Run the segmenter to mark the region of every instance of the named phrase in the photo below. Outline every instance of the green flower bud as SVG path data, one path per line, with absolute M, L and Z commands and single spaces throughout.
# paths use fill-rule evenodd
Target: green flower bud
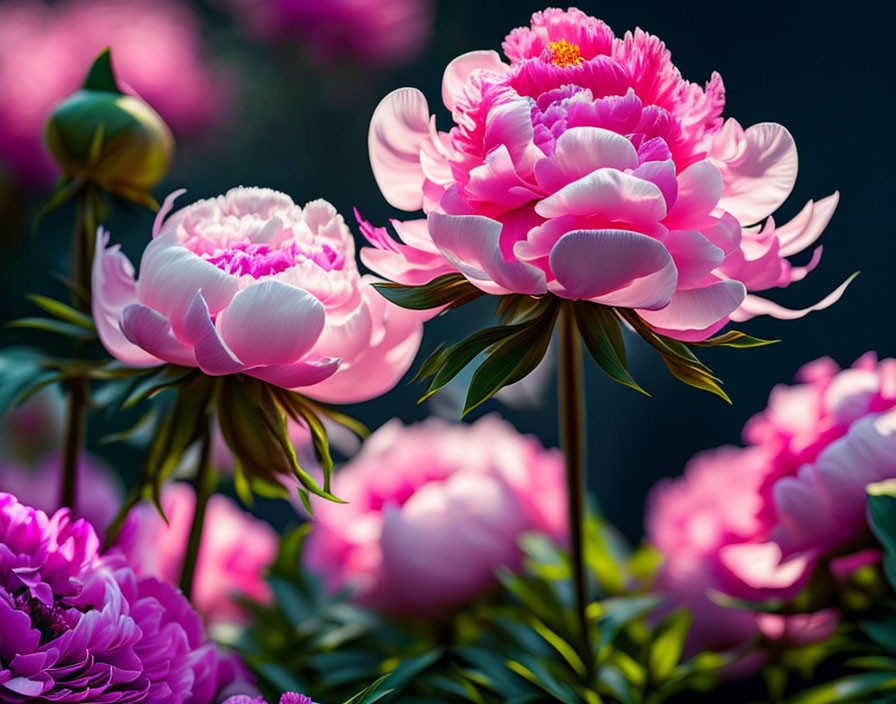
M 82 88 L 62 101 L 53 111 L 46 128 L 46 141 L 56 160 L 68 177 L 92 183 L 109 192 L 132 200 L 145 201 L 149 190 L 163 178 L 170 164 L 173 153 L 174 143 L 170 130 L 156 111 L 139 98 L 121 93 L 115 81 L 108 49 L 95 61 Z

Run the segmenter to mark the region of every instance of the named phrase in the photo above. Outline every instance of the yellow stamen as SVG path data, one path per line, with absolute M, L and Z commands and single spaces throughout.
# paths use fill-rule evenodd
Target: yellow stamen
M 549 44 L 552 51 L 552 56 L 551 61 L 556 65 L 564 68 L 577 65 L 583 60 L 579 46 L 571 43 L 564 39 Z

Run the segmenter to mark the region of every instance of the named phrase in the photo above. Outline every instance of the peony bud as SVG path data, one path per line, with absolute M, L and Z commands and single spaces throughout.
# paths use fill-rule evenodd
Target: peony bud
M 132 200 L 143 201 L 147 199 L 146 193 L 164 177 L 171 161 L 174 145 L 170 130 L 155 110 L 138 97 L 123 94 L 118 87 L 112 70 L 110 53 L 108 49 L 97 57 L 82 88 L 59 103 L 52 113 L 45 132 L 48 147 L 67 177 L 94 183 L 106 191 Z

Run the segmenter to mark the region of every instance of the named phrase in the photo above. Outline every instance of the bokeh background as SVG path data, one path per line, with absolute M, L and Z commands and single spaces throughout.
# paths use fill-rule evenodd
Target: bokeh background
M 709 350 L 704 358 L 725 382 L 733 404 L 677 383 L 654 354 L 636 339 L 630 340 L 631 371 L 652 399 L 613 383 L 592 365 L 588 369 L 590 486 L 606 516 L 634 541 L 641 537 L 645 493 L 659 477 L 680 474 L 688 458 L 702 449 L 738 441 L 745 420 L 763 407 L 773 385 L 789 381 L 803 363 L 828 354 L 845 366 L 870 349 L 889 357 L 896 343 L 892 312 L 896 250 L 893 221 L 892 41 L 883 3 L 848 3 L 826 11 L 824 3 L 756 1 L 748 4 L 692 0 L 688 2 L 580 2 L 578 7 L 603 19 L 619 34 L 637 26 L 664 38 L 685 78 L 702 83 L 718 70 L 728 89 L 726 114 L 746 125 L 773 120 L 789 127 L 799 147 L 801 170 L 794 192 L 776 220 L 784 223 L 807 201 L 840 190 L 841 203 L 822 240 L 825 257 L 808 279 L 772 296 L 785 305 L 799 308 L 816 302 L 857 269 L 863 272 L 835 307 L 794 322 L 755 320 L 741 326 L 748 333 L 782 342 L 755 350 Z M 179 148 L 171 173 L 155 194 L 160 198 L 175 188 L 188 188 L 183 202 L 218 194 L 235 185 L 266 186 L 286 192 L 300 204 L 321 196 L 332 202 L 353 226 L 352 207 L 378 225 L 397 215 L 380 196 L 369 166 L 366 144 L 368 121 L 378 101 L 394 88 L 412 84 L 425 92 L 443 130 L 451 123 L 439 100 L 442 70 L 453 57 L 473 49 L 498 48 L 505 34 L 544 6 L 532 1 L 456 0 L 420 4 L 413 14 L 414 27 L 366 22 L 343 32 L 337 18 L 258 23 L 262 0 L 209 0 L 188 3 L 178 23 L 133 22 L 127 51 L 145 48 L 146 63 L 159 69 L 154 86 L 158 100 L 174 101 L 169 114 L 194 103 L 199 117 L 175 129 Z M 44 29 L 17 52 L 8 12 L 35 4 L 51 16 L 79 0 L 53 4 L 0 0 L 0 299 L 4 321 L 36 312 L 22 296 L 27 292 L 66 296 L 53 274 L 66 272 L 72 213 L 67 208 L 48 216 L 34 233 L 30 224 L 53 187 L 44 174 L 25 174 L 1 148 L 9 146 L 9 118 L 22 98 L 44 87 L 55 69 L 83 73 L 90 59 L 58 60 L 52 33 Z M 348 409 L 373 429 L 395 415 L 409 422 L 437 412 L 457 418 L 460 389 L 450 389 L 430 404 L 415 405 L 422 388 L 403 383 L 386 397 Z M 492 400 L 472 415 L 497 412 L 550 446 L 557 443 L 553 377 L 549 373 L 524 408 Z M 430 323 L 417 364 L 442 340 L 455 341 L 488 322 L 494 305 L 482 300 Z M 117 206 L 109 222 L 115 240 L 136 257 L 150 234 L 151 213 Z M 118 444 L 97 449 L 127 478 L 134 477 L 140 452 Z M 4 328 L 2 345 L 29 343 L 59 351 L 57 338 Z M 99 410 L 91 425 L 91 444 L 120 427 L 126 418 Z M 260 508 L 275 524 L 288 520 L 287 507 L 270 502 Z M 192 62 L 177 52 L 195 48 L 204 77 L 195 78 Z M 188 41 L 177 33 L 177 24 L 196 30 Z M 158 32 L 174 34 L 158 48 Z M 403 49 L 383 41 L 392 32 Z

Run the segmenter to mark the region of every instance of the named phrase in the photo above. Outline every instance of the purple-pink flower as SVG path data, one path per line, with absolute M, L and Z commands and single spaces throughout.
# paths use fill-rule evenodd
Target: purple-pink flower
M 60 510 L 51 516 L 21 503 L 11 494 L 0 493 L 0 701 L 37 704 L 62 702 L 182 704 L 209 704 L 216 693 L 218 657 L 213 644 L 206 639 L 199 617 L 180 593 L 170 586 L 154 579 L 138 579 L 117 553 L 101 555 L 99 541 L 91 525 L 82 519 L 73 521 L 68 510 Z
M 768 636 L 812 641 L 827 634 L 837 619 L 829 610 L 801 618 L 786 618 L 721 607 L 712 601 L 710 590 L 754 601 L 793 596 L 805 585 L 819 559 L 848 547 L 854 552 L 862 546 L 853 544 L 866 534 L 866 485 L 896 476 L 896 359 L 878 362 L 872 353 L 861 357 L 852 368 L 841 371 L 829 358 L 808 364 L 797 374 L 802 383 L 792 387 L 780 386 L 773 389 L 767 409 L 750 420 L 745 429 L 746 447 L 724 447 L 698 455 L 687 466 L 683 478 L 661 482 L 653 490 L 648 501 L 647 536 L 665 558 L 658 586 L 694 610 L 695 619 L 689 642 L 692 648 L 720 648 L 741 644 L 761 632 Z M 880 556 L 873 551 L 860 550 L 856 555 L 834 561 L 834 573 L 839 577 Z
M 452 425 L 434 418 L 409 427 L 393 419 L 367 439 L 360 453 L 333 477 L 333 490 L 347 505 L 315 502 L 315 526 L 309 537 L 305 555 L 307 567 L 322 575 L 328 588 L 335 591 L 349 586 L 359 602 L 384 611 L 414 615 L 429 614 L 460 605 L 493 585 L 495 570 L 502 567 L 518 568 L 522 558 L 517 539 L 526 531 L 540 531 L 562 542 L 567 530 L 562 456 L 555 450 L 545 450 L 535 437 L 519 435 L 510 425 L 494 417 L 486 417 L 471 425 Z
M 166 363 L 198 368 L 212 376 L 242 373 L 282 387 L 301 389 L 303 394 L 319 400 L 342 403 L 366 400 L 390 390 L 410 366 L 422 338 L 422 315 L 388 304 L 357 271 L 353 238 L 343 219 L 327 201 L 315 200 L 300 208 L 285 194 L 258 188 L 235 188 L 216 198 L 199 201 L 166 217 L 178 192 L 169 197 L 156 220 L 151 241 L 143 253 L 138 280 L 132 266 L 117 245 L 108 247 L 108 234 L 100 231 L 93 271 L 93 311 L 100 339 L 113 356 L 131 366 L 151 366 Z
M 731 320 L 743 320 L 760 313 L 795 318 L 809 311 L 787 311 L 749 292 L 785 286 L 804 277 L 818 262 L 820 247 L 805 267 L 793 267 L 785 257 L 803 251 L 816 240 L 834 212 L 838 194 L 808 204 L 792 221 L 777 227 L 771 215 L 789 195 L 797 175 L 797 153 L 791 133 L 776 123 L 763 123 L 744 129 L 733 119 L 723 120 L 724 88 L 718 73 L 703 87 L 683 79 L 663 42 L 639 29 L 619 39 L 603 22 L 577 10 L 550 9 L 533 14 L 531 26 L 513 30 L 502 45 L 509 64 L 493 51 L 473 51 L 451 61 L 444 74 L 441 96 L 455 123 L 448 133 L 438 131 L 422 92 L 408 87 L 393 92 L 382 101 L 370 121 L 369 148 L 374 174 L 386 200 L 403 211 L 423 210 L 427 219 L 393 223 L 400 242 L 383 229 L 361 224 L 373 247 L 362 251 L 362 261 L 382 276 L 407 285 L 420 285 L 446 273 L 459 272 L 476 286 L 490 294 L 552 294 L 633 310 L 657 331 L 682 340 L 703 340 Z M 841 296 L 842 287 L 811 309 L 825 307 Z
M 304 695 L 296 693 L 285 693 L 280 697 L 279 704 L 314 704 L 310 698 Z M 223 704 L 267 704 L 266 700 L 262 697 L 252 697 L 244 695 L 238 695 L 227 699 Z
M 241 25 L 247 26 L 258 37 L 265 40 L 286 40 L 297 39 L 309 45 L 318 59 L 325 61 L 352 59 L 375 65 L 400 63 L 412 59 L 421 52 L 430 36 L 435 14 L 435 0 L 219 0 L 234 11 Z
M 276 554 L 278 541 L 276 532 L 270 525 L 241 510 L 227 497 L 216 494 L 209 499 L 193 584 L 192 598 L 197 611 L 210 623 L 243 622 L 247 615 L 236 599 L 239 594 L 265 604 L 271 599 L 271 593 L 264 577 Z M 155 577 L 177 585 L 180 576 L 196 499 L 194 489 L 181 481 L 165 486 L 162 493 L 162 505 L 167 522 L 162 519 L 154 506 L 144 504 L 136 508 L 121 542 L 138 575 Z
M 225 86 L 210 67 L 199 21 L 188 6 L 175 0 L 160 0 L 148 4 L 139 0 L 66 0 L 51 6 L 40 0 L 15 0 L 0 4 L 0 157 L 25 179 L 43 183 L 56 172 L 42 143 L 43 130 L 53 104 L 78 88 L 96 55 L 107 46 L 112 48 L 114 64 L 126 92 L 135 92 L 153 106 L 177 134 L 197 130 L 218 122 L 224 112 Z

